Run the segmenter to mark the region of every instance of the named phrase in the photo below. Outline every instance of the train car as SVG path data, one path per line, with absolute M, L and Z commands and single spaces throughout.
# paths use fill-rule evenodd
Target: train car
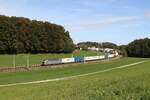
M 99 56 L 101 60 L 105 58 L 105 56 L 103 55 L 101 56 Z
M 71 63 L 75 62 L 75 58 L 62 58 L 61 61 L 63 64 L 67 63 Z
M 108 55 L 109 58 L 113 58 L 114 56 L 114 54 L 112 54 Z
M 70 58 L 64 58 L 56 60 L 44 60 L 42 63 L 43 66 L 52 65 L 61 64 L 74 63 L 88 61 L 90 61 L 103 60 L 115 57 L 117 55 L 115 54 L 110 54 L 108 55 L 94 56 L 84 57 L 80 57 L 72 58 L 74 57 Z
M 116 56 L 119 56 L 119 54 L 116 50 L 114 55 Z
M 90 56 L 88 57 L 84 57 L 85 62 L 86 61 L 89 61 L 100 60 L 100 56 Z
M 75 59 L 75 62 L 84 62 L 84 57 L 78 57 L 73 59 Z
M 108 55 L 105 55 L 104 59 L 109 59 Z
M 42 63 L 43 66 L 50 65 L 54 65 L 61 64 L 62 63 L 60 59 L 56 60 L 44 60 Z

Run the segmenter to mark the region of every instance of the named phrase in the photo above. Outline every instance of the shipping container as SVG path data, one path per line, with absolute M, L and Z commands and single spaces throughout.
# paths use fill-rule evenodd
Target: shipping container
M 84 62 L 84 57 L 77 57 L 79 58 L 75 58 L 75 62 Z
M 118 56 L 119 54 L 116 50 L 115 52 L 115 56 Z
M 104 54 L 103 56 L 100 56 L 100 59 L 104 59 L 105 58 Z
M 62 58 L 61 61 L 63 63 L 70 63 L 75 62 L 75 59 L 73 58 Z
M 100 59 L 100 56 L 91 56 L 87 57 L 84 57 L 85 61 L 96 60 Z
M 108 59 L 110 58 L 106 55 L 104 59 Z
M 114 57 L 114 54 L 111 54 L 107 56 L 110 58 Z

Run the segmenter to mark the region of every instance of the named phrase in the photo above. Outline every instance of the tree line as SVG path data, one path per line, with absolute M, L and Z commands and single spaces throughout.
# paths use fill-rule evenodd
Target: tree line
M 97 42 L 81 42 L 77 44 L 78 46 L 79 47 L 85 49 L 83 50 L 87 50 L 88 47 L 92 47 L 101 48 L 107 48 L 118 49 L 118 45 L 114 43 L 108 42 L 99 43 Z
M 72 40 L 70 36 L 68 31 L 65 30 L 63 26 L 55 24 L 48 22 L 39 21 L 35 20 L 31 20 L 27 18 L 21 17 L 10 17 L 2 15 L 0 15 L 0 53 L 3 54 L 23 53 L 71 53 L 74 49 L 74 45 Z
M 121 55 L 131 57 L 150 57 L 150 40 L 149 38 L 145 38 L 143 39 L 138 39 L 133 41 L 127 45 L 118 45 L 114 43 L 108 42 L 99 43 L 97 42 L 81 42 L 77 44 L 78 46 L 79 47 L 85 49 L 83 50 L 87 50 L 88 47 L 104 48 L 111 48 L 117 50 Z
M 120 54 L 125 56 L 132 57 L 144 57 L 145 58 L 150 57 L 150 39 L 149 38 L 145 38 L 143 39 L 137 39 L 133 41 L 126 45 L 121 45 L 118 47 L 120 51 Z
M 126 49 L 127 55 L 130 57 L 150 57 L 150 39 L 148 38 L 144 38 L 146 39 L 139 39 L 135 40 L 127 45 L 125 49 Z

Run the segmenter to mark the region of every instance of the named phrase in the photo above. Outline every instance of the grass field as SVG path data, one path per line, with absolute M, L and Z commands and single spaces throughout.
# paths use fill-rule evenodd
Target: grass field
M 142 64 L 137 65 L 121 69 L 118 69 L 106 72 L 88 76 L 76 78 L 68 80 L 54 82 L 35 84 L 26 85 L 22 85 L 7 87 L 0 87 L 0 100 L 12 100 L 150 100 L 150 77 L 149 79 L 150 73 L 150 61 Z M 114 61 L 106 62 L 105 62 L 98 64 L 93 64 L 84 65 L 77 67 L 58 68 L 54 69 L 41 70 L 26 72 L 21 72 L 4 74 L 0 74 L 0 84 L 14 83 L 18 82 L 22 82 L 52 78 L 60 77 L 69 76 L 86 73 L 93 72 L 119 66 L 144 60 L 150 60 L 150 59 L 130 58 L 124 58 L 122 59 Z
M 94 72 L 101 70 L 109 69 L 110 68 L 119 67 L 119 66 L 128 64 L 144 60 L 146 59 L 142 58 L 144 59 L 140 58 L 123 58 L 121 59 L 108 62 L 103 62 L 96 64 L 92 65 L 94 64 L 79 65 L 72 67 L 57 68 L 51 69 L 47 69 L 35 70 L 23 72 L 8 73 L 4 74 L 0 74 L 0 84 L 6 84 L 10 83 L 25 82 L 39 80 L 51 79 L 52 78 L 57 78 L 69 76 L 83 74 L 87 73 Z
M 43 60 L 46 59 L 57 59 L 70 57 L 74 56 L 72 57 L 79 57 L 90 56 L 101 55 L 105 53 L 93 51 L 78 51 L 76 52 L 75 52 L 71 54 L 30 54 L 29 57 L 30 61 L 29 62 L 30 65 L 40 65 Z M 0 55 L 0 65 L 1 69 L 3 67 L 13 67 L 13 55 Z M 27 66 L 27 62 L 28 54 L 19 54 L 15 56 L 16 60 L 16 66 Z

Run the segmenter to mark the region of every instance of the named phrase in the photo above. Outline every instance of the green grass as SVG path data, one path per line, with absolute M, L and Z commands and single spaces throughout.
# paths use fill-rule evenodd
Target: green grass
M 80 65 L 72 67 L 57 68 L 49 69 L 34 70 L 30 71 L 22 72 L 8 73 L 4 74 L 0 74 L 0 84 L 16 83 L 21 82 L 26 82 L 38 80 L 43 80 L 55 78 L 65 77 L 75 75 L 83 74 L 87 73 L 94 72 L 102 70 L 111 68 L 115 67 L 119 67 L 119 66 L 128 64 L 144 60 L 146 59 L 142 58 L 144 59 L 140 58 L 123 58 L 118 60 L 107 62 L 103 62 L 96 64 L 92 64 Z
M 79 57 L 90 56 L 101 55 L 105 53 L 93 51 L 78 51 L 76 52 L 75 52 L 71 54 L 30 54 L 29 57 L 30 61 L 30 65 L 40 65 L 43 60 L 46 59 L 57 59 L 70 57 L 74 56 L 72 57 Z M 0 55 L 0 68 L 5 67 L 13 67 L 13 55 Z M 20 54 L 16 55 L 16 66 L 27 66 L 27 60 L 28 54 Z
M 25 85 L 21 85 L 9 87 L 1 87 L 0 90 L 0 100 L 52 100 L 150 100 L 150 77 L 149 79 L 150 73 L 150 61 L 145 63 L 133 66 L 126 68 L 113 70 L 111 71 L 88 76 L 61 81 L 45 83 L 35 84 Z M 136 58 L 124 58 L 124 62 L 121 60 L 109 62 L 106 63 L 108 64 L 102 64 L 106 66 L 104 67 L 110 67 L 106 65 L 109 65 L 114 66 L 125 64 L 142 60 L 144 59 Z M 95 65 L 91 66 L 94 70 L 96 65 L 98 67 L 96 64 Z M 103 66 L 99 67 L 100 68 Z M 6 78 L 8 77 L 3 77 Z

